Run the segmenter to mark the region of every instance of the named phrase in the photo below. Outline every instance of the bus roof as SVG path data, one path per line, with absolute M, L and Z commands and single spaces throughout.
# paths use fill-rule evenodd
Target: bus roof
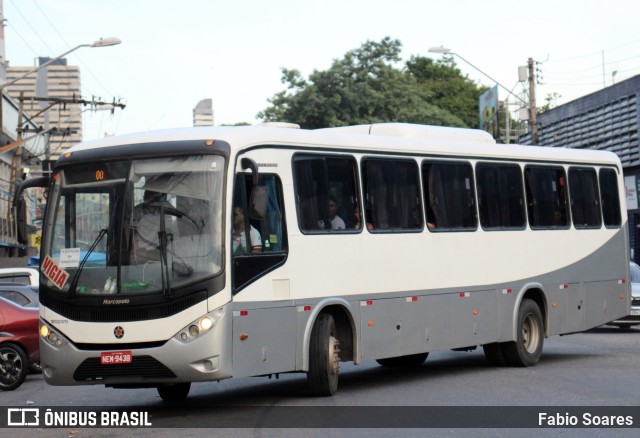
M 229 143 L 232 151 L 237 152 L 260 145 L 291 146 L 316 148 L 321 147 L 335 151 L 342 150 L 356 152 L 365 151 L 414 154 L 445 155 L 449 157 L 471 157 L 491 159 L 542 160 L 572 162 L 600 162 L 620 166 L 620 159 L 613 152 L 564 148 L 529 146 L 506 144 L 497 144 L 489 134 L 481 130 L 400 123 L 382 123 L 310 130 L 296 129 L 296 125 L 288 124 L 271 124 L 230 127 L 205 127 L 183 128 L 136 133 L 104 138 L 81 143 L 69 149 L 69 152 L 90 149 L 132 144 L 197 140 L 221 140 Z

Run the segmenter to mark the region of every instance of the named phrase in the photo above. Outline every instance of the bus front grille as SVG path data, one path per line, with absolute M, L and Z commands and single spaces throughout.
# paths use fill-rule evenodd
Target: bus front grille
M 128 364 L 124 364 L 102 365 L 99 357 L 95 358 L 89 358 L 82 362 L 74 373 L 73 377 L 76 381 L 99 380 L 107 379 L 111 377 L 136 377 L 146 379 L 169 378 L 176 378 L 176 375 L 164 365 L 151 356 L 134 356 L 132 362 Z

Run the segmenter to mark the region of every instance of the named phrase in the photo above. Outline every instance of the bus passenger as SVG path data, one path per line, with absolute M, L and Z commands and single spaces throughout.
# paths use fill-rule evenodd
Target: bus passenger
M 358 205 L 356 205 L 354 209 L 353 215 L 354 219 L 354 224 L 353 228 L 358 229 L 362 228 L 361 227 L 362 222 L 360 209 Z M 366 223 L 366 226 L 368 230 L 372 230 L 374 228 L 372 223 Z
M 360 209 L 358 205 L 355 205 L 353 213 L 354 224 L 353 228 L 354 228 L 358 230 L 361 228 L 361 216 Z
M 238 206 L 234 208 L 234 222 L 233 245 L 233 254 L 236 255 L 247 254 L 247 250 L 244 213 L 242 208 Z M 250 231 L 251 253 L 253 254 L 262 253 L 262 249 L 261 236 L 258 230 L 250 224 Z
M 344 230 L 346 227 L 344 220 L 337 215 L 337 209 L 338 209 L 336 196 L 332 195 L 329 195 L 328 210 L 329 214 L 327 220 L 319 221 L 319 225 L 321 225 L 321 228 L 335 230 Z

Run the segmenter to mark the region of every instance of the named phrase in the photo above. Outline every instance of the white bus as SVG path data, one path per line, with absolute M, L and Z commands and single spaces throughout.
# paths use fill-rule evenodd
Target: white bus
M 629 314 L 630 301 L 627 226 L 622 168 L 618 157 L 608 152 L 497 144 L 483 131 L 403 124 L 378 124 L 316 130 L 271 126 L 181 129 L 107 138 L 76 145 L 56 162 L 51 178 L 26 184 L 48 184 L 48 202 L 41 249 L 41 358 L 44 377 L 52 385 L 100 384 L 121 388 L 156 387 L 165 401 L 186 398 L 192 382 L 305 371 L 312 394 L 331 395 L 337 391 L 340 362 L 374 359 L 384 366 L 419 366 L 433 350 L 483 348 L 489 363 L 531 367 L 539 361 L 546 336 L 584 331 Z

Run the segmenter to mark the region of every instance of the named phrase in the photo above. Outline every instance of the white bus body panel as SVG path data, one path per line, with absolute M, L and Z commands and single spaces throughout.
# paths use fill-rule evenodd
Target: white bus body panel
M 242 156 L 254 159 L 263 173 L 276 173 L 282 182 L 288 249 L 286 262 L 232 295 L 232 255 L 227 244 L 225 290 L 208 299 L 207 306 L 198 305 L 171 318 L 130 325 L 140 340 L 170 339 L 162 348 L 134 350 L 134 354 L 151 354 L 170 366 L 179 381 L 216 380 L 233 377 L 308 370 L 310 333 L 317 315 L 326 308 L 340 308 L 353 332 L 353 361 L 398 356 L 443 349 L 466 347 L 515 340 L 518 307 L 525 294 L 536 289 L 542 296 L 546 335 L 578 332 L 626 315 L 629 311 L 627 222 L 625 214 L 620 228 L 589 230 L 536 230 L 451 232 L 371 233 L 366 230 L 351 234 L 305 234 L 298 228 L 291 161 L 296 153 L 325 153 L 352 156 L 359 161 L 365 156 L 414 158 L 418 164 L 425 159 L 464 160 L 471 163 L 506 160 L 521 163 L 545 163 L 564 166 L 586 165 L 615 167 L 621 173 L 620 161 L 613 153 L 493 144 L 482 132 L 449 128 L 419 127 L 391 124 L 310 131 L 263 127 L 171 130 L 102 139 L 80 144 L 69 151 L 138 143 L 212 139 L 229 142 L 232 152 L 227 182 L 227 222 L 232 217 L 232 189 Z M 201 341 L 202 351 L 175 342 L 180 330 L 200 315 L 224 308 L 224 316 Z M 109 324 L 74 323 L 71 338 L 107 342 Z M 67 344 L 70 359 L 61 359 L 61 353 L 43 343 L 42 357 L 55 356 L 56 362 L 70 369 L 97 352 L 81 351 Z M 618 178 L 621 208 L 624 213 L 624 184 Z M 79 384 L 66 377 L 54 384 Z

